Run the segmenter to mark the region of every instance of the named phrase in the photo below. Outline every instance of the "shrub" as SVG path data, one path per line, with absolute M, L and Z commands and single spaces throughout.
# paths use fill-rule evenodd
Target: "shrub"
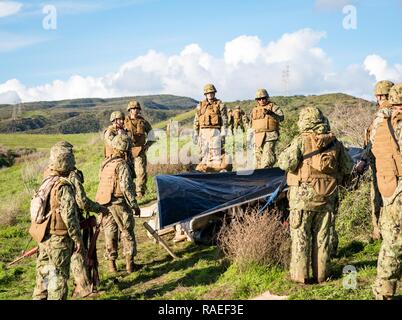
M 230 261 L 234 262 L 239 268 L 243 270 L 253 265 L 262 265 L 287 267 L 290 259 L 290 234 L 287 226 L 282 223 L 280 214 L 274 213 L 267 213 L 260 215 L 255 209 L 251 212 L 245 212 L 234 217 L 229 223 L 225 223 L 218 235 L 218 245 Z

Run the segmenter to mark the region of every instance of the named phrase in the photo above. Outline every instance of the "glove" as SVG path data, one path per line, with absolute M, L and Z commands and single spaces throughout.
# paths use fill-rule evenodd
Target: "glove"
M 140 217 L 141 211 L 139 207 L 137 206 L 136 206 L 132 208 L 134 215 L 135 216 Z
M 197 133 L 194 133 L 192 138 L 194 146 L 195 145 L 197 145 L 198 144 L 199 136 Z

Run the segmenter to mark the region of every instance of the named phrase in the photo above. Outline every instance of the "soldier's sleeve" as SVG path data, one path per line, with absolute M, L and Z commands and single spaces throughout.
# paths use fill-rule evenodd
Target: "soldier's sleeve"
M 284 114 L 280 107 L 277 105 L 275 103 L 272 110 L 274 114 L 273 117 L 279 122 L 285 121 L 284 120 Z
M 225 105 L 221 101 L 220 106 L 220 111 L 222 119 L 222 129 L 225 130 L 227 129 L 228 125 L 228 118 L 227 109 Z
M 106 129 L 104 133 L 104 137 L 105 143 L 106 143 L 110 146 L 112 146 L 112 141 L 114 137 L 114 136 L 110 129 Z
M 91 212 L 99 213 L 100 211 L 101 206 L 97 203 L 91 200 L 87 195 L 81 182 L 77 176 L 77 175 L 74 171 L 70 176 L 70 182 L 74 185 L 76 193 L 75 196 L 76 201 L 79 208 L 86 211 Z
M 151 125 L 148 121 L 145 121 L 145 130 L 147 134 L 147 142 L 150 146 L 151 145 L 156 142 L 157 139 L 156 138 L 155 133 Z
M 198 111 L 200 110 L 201 106 L 199 103 L 196 108 L 195 117 L 194 116 L 193 127 L 194 131 L 198 133 L 200 128 L 199 120 L 199 116 Z
M 344 177 L 352 173 L 353 168 L 354 166 L 354 162 L 353 160 L 342 143 L 341 144 L 339 159 L 339 173 Z
M 278 166 L 283 170 L 287 172 L 289 171 L 292 172 L 296 170 L 302 160 L 303 152 L 302 140 L 300 136 L 295 138 L 289 146 L 279 155 L 278 160 Z
M 67 185 L 64 185 L 60 187 L 58 195 L 59 195 L 60 210 L 60 214 L 63 221 L 67 227 L 68 234 L 75 243 L 81 243 L 81 237 L 80 226 L 78 218 L 77 208 L 73 190 L 71 186 Z
M 124 163 L 119 165 L 118 170 L 119 179 L 120 183 L 120 188 L 130 208 L 138 207 L 136 199 L 135 186 L 132 176 L 130 172 L 130 169 L 127 164 Z

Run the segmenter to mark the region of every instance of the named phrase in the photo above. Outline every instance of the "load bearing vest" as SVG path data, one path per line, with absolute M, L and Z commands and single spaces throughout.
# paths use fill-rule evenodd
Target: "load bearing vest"
M 215 100 L 211 103 L 205 100 L 203 101 L 202 101 L 200 105 L 200 109 L 198 110 L 199 124 L 201 129 L 208 128 L 214 128 L 218 129 L 221 128 L 222 124 L 222 116 L 220 110 L 221 101 L 219 100 Z
M 298 186 L 302 183 L 310 184 L 318 195 L 327 196 L 333 193 L 338 184 L 338 162 L 341 145 L 333 134 L 326 134 L 304 133 L 302 135 L 305 157 L 295 172 L 288 172 L 287 179 L 288 186 Z M 323 150 L 329 146 L 328 150 L 321 152 L 316 151 Z M 309 154 L 314 154 L 312 153 L 317 152 L 316 154 L 310 157 Z
M 102 166 L 100 177 L 100 180 L 96 196 L 96 200 L 99 204 L 104 205 L 109 204 L 113 198 L 120 198 L 124 196 L 121 190 L 117 170 L 118 165 L 126 161 L 122 158 L 111 159 L 106 161 Z
M 279 131 L 279 123 L 275 118 L 268 114 L 266 114 L 266 110 L 273 111 L 273 107 L 274 107 L 273 103 L 269 103 L 268 105 L 264 106 L 255 106 L 252 112 L 252 127 L 255 131 L 256 133 L 265 132 Z

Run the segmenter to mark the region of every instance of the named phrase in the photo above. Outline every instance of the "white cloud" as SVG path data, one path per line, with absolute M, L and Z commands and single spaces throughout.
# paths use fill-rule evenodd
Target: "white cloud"
M 31 37 L 23 36 L 15 34 L 3 32 L 0 32 L 0 52 L 9 51 L 36 44 L 44 41 L 46 40 L 35 37 Z
M 3 104 L 17 104 L 21 102 L 21 100 L 17 92 L 15 91 L 7 91 L 5 92 L 0 94 L 0 105 Z
M 364 66 L 365 70 L 369 72 L 369 74 L 375 76 L 377 81 L 385 80 L 389 80 L 393 81 L 398 82 L 402 81 L 402 65 L 398 64 L 391 66 L 389 66 L 387 61 L 380 56 L 375 54 L 367 56 L 364 62 Z
M 0 18 L 13 15 L 19 12 L 23 6 L 22 3 L 11 1 L 0 1 Z
M 52 100 L 92 97 L 110 97 L 152 94 L 173 94 L 193 97 L 198 99 L 202 99 L 202 89 L 205 83 L 213 82 L 218 90 L 218 97 L 225 100 L 249 99 L 253 97 L 257 88 L 266 87 L 272 95 L 282 95 L 286 92 L 283 80 L 283 72 L 288 65 L 290 69 L 288 90 L 290 94 L 317 94 L 331 92 L 342 92 L 370 99 L 375 80 L 380 78 L 401 79 L 402 71 L 401 65 L 389 66 L 383 58 L 375 55 L 368 56 L 361 64 L 351 65 L 341 70 L 335 70 L 329 55 L 318 45 L 326 37 L 326 33 L 308 29 L 303 29 L 292 33 L 287 33 L 275 41 L 265 44 L 256 36 L 243 35 L 225 43 L 223 57 L 216 57 L 206 52 L 197 44 L 190 44 L 177 54 L 169 55 L 152 50 L 122 65 L 116 72 L 100 77 L 76 75 L 64 81 L 57 80 L 41 86 L 27 87 L 15 78 L 0 85 L 0 94 L 9 91 L 16 91 L 23 101 Z

